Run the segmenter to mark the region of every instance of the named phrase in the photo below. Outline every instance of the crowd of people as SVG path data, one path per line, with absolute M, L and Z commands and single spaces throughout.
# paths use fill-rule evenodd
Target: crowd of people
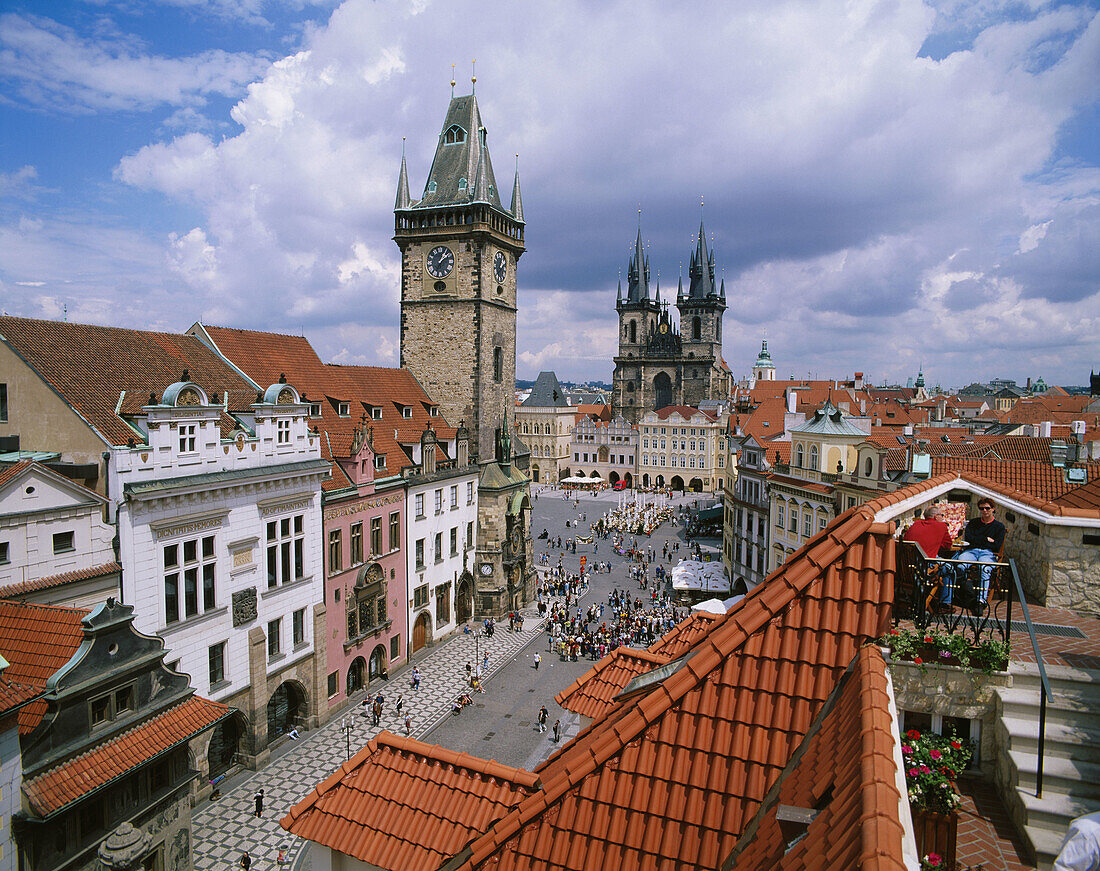
M 598 534 L 614 531 L 632 535 L 651 535 L 663 522 L 674 520 L 675 512 L 671 505 L 662 503 L 635 500 L 623 503 L 605 514 L 593 527 Z
M 668 594 L 659 595 L 655 589 L 650 598 L 650 608 L 642 598 L 616 588 L 608 596 L 607 603 L 593 604 L 586 609 L 566 603 L 556 603 L 550 608 L 545 625 L 549 651 L 558 653 L 562 659 L 576 661 L 583 659 L 597 660 L 621 646 L 647 647 L 671 629 L 686 615 L 686 611 L 674 607 Z

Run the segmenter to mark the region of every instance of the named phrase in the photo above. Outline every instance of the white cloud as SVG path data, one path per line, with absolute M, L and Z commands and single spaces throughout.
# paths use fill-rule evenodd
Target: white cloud
M 459 61 L 458 93 L 468 92 L 468 58 L 478 57 L 478 95 L 505 200 L 510 190 L 512 154 L 520 151 L 529 250 L 520 262 L 519 377 L 552 367 L 563 377 L 609 376 L 616 347 L 615 282 L 633 238 L 638 204 L 666 299 L 689 252 L 701 193 L 728 290 L 724 356 L 738 375 L 752 365 L 764 327 L 781 371 L 844 374 L 856 369 L 902 379 L 923 359 L 927 376 L 951 383 L 1008 374 L 1074 383 L 1084 378 L 1100 264 L 1100 175 L 1094 155 L 1060 153 L 1066 128 L 1100 99 L 1100 17 L 1086 6 L 993 2 L 890 3 L 766 2 L 680 6 L 648 0 L 604 4 L 402 3 L 347 0 L 287 55 L 248 80 L 252 58 L 218 54 L 209 77 L 196 76 L 199 54 L 171 67 L 155 98 L 178 106 L 179 135 L 120 158 L 115 179 L 135 189 L 182 203 L 197 213 L 167 238 L 153 286 L 188 288 L 172 305 L 202 307 L 234 325 L 305 332 L 325 358 L 359 362 L 397 361 L 399 256 L 390 236 L 401 136 L 407 136 L 410 183 L 415 197 L 427 174 L 446 103 L 451 60 Z M 206 93 L 227 93 L 248 85 L 230 113 L 235 133 L 218 140 L 187 110 Z M 139 55 L 133 49 L 104 49 L 31 19 L 39 42 L 74 46 L 92 67 Z M 87 105 L 88 76 L 49 72 L 21 87 Z M 93 98 L 146 106 L 153 96 L 97 84 Z M 1029 354 L 1053 370 L 1021 373 Z M 243 0 L 238 11 L 261 16 L 263 4 Z M 927 43 L 939 39 L 950 49 L 920 56 Z
M 20 101 L 28 105 L 74 112 L 113 110 L 146 110 L 161 105 L 201 105 L 209 95 L 233 96 L 267 64 L 265 60 L 250 54 L 211 49 L 185 58 L 145 55 L 133 40 L 94 41 L 81 36 L 71 28 L 48 19 L 11 13 L 0 15 L 0 74 Z

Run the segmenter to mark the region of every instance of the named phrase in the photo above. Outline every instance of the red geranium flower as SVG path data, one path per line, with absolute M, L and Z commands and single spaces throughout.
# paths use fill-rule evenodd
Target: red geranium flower
M 908 730 L 906 734 L 908 738 L 912 740 L 916 740 L 920 738 L 920 731 L 913 729 Z
M 922 664 L 923 660 L 920 656 L 915 656 L 913 661 L 917 664 Z

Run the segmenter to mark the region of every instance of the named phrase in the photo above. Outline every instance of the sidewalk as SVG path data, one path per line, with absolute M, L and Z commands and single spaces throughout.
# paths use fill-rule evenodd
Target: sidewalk
M 296 859 L 302 844 L 278 824 L 287 811 L 346 761 L 348 741 L 340 722 L 351 714 L 350 752 L 352 756 L 383 729 L 404 736 L 404 711 L 412 716 L 412 737 L 421 738 L 450 713 L 451 702 L 466 688 L 465 662 L 469 661 L 476 669 L 474 636 L 457 635 L 446 641 L 417 663 L 423 676 L 419 692 L 410 687 L 411 666 L 403 669 L 385 683 L 372 685 L 368 690 L 371 696 L 381 691 L 385 697 L 385 707 L 380 726 L 371 725 L 371 716 L 359 717 L 359 698 L 342 713 L 314 732 L 307 733 L 263 769 L 232 788 L 218 801 L 206 801 L 192 809 L 193 864 L 196 871 L 224 871 L 235 866 L 241 852 L 250 851 L 253 871 L 275 871 L 278 848 L 289 846 L 287 869 Z M 520 650 L 542 634 L 543 623 L 535 608 L 524 609 L 524 631 L 511 632 L 499 623 L 492 638 L 478 637 L 481 654 L 489 653 L 489 668 L 483 674 L 488 692 L 493 691 L 489 679 Z M 263 818 L 255 818 L 253 795 L 261 787 L 265 792 Z M 404 695 L 404 710 L 399 718 L 394 707 L 398 692 Z

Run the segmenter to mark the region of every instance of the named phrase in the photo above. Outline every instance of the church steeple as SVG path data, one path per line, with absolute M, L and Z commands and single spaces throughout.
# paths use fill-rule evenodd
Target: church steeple
M 521 199 L 519 170 L 518 169 L 518 154 L 517 156 L 517 165 L 515 173 L 514 185 L 511 202 L 511 212 L 515 220 L 523 222 L 523 211 Z
M 402 150 L 402 157 L 395 206 L 395 210 L 402 210 L 410 208 L 411 204 L 406 163 L 404 141 L 403 139 Z
M 628 287 L 627 302 L 643 302 L 649 300 L 649 281 L 650 275 L 648 258 L 645 252 L 639 220 L 639 227 L 636 241 L 635 250 L 629 262 L 628 269 Z
M 704 224 L 701 220 L 696 248 L 691 258 L 689 269 L 690 284 L 688 296 L 692 299 L 704 299 L 715 295 L 714 253 L 707 249 Z

